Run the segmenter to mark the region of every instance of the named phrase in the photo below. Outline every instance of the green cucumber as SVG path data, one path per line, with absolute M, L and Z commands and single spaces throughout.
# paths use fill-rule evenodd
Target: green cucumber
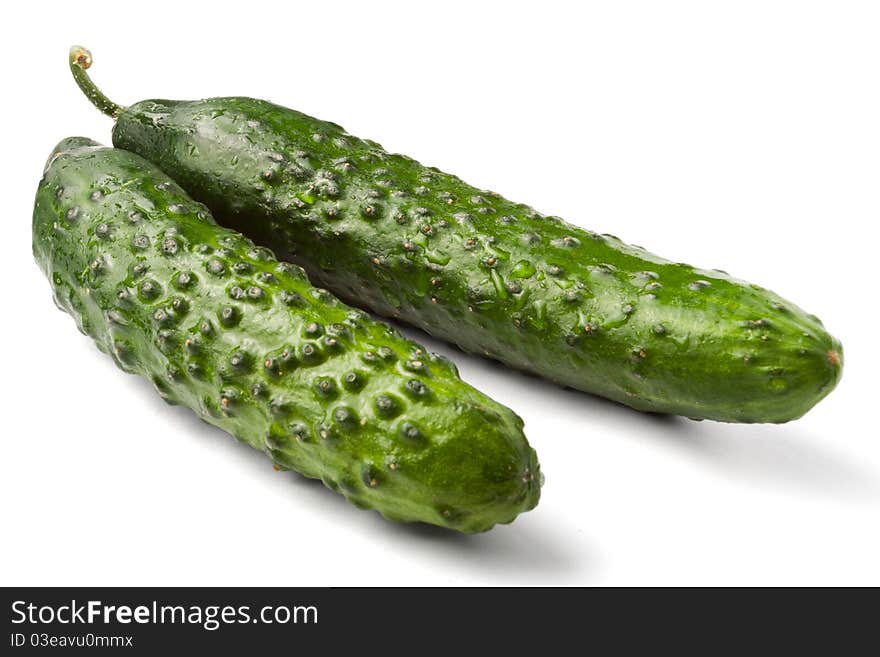
M 56 302 L 124 370 L 150 379 L 166 402 L 187 406 L 208 421 L 269 456 L 277 467 L 319 479 L 360 507 L 374 509 L 393 520 L 421 521 L 466 532 L 478 532 L 512 520 L 538 503 L 541 477 L 536 457 L 523 435 L 520 417 L 463 382 L 452 364 L 310 284 L 299 266 L 278 262 L 272 254 L 236 232 L 216 225 L 208 210 L 155 167 L 132 152 L 103 147 L 85 138 L 68 138 L 55 147 L 37 191 L 33 221 L 33 251 L 38 264 L 52 285 Z
M 145 100 L 124 109 L 105 98 L 87 78 L 88 52 L 74 47 L 70 66 L 81 88 L 102 111 L 116 118 L 112 142 L 154 162 L 212 210 L 220 223 L 235 228 L 305 268 L 311 280 L 352 303 L 411 324 L 468 350 L 641 410 L 736 422 L 784 422 L 800 417 L 833 389 L 842 372 L 842 348 L 817 319 L 772 292 L 730 277 L 726 273 L 670 262 L 609 236 L 581 229 L 465 183 L 460 179 L 350 135 L 340 127 L 264 101 L 246 98 L 217 98 L 194 101 Z

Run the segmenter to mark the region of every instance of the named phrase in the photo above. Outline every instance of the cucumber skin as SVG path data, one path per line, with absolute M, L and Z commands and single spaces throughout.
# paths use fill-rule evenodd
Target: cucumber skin
M 842 345 L 827 333 L 818 319 L 773 293 L 717 272 L 666 261 L 609 235 L 599 235 L 470 186 L 455 177 L 352 136 L 337 126 L 264 101 L 246 98 L 217 98 L 199 101 L 144 100 L 120 113 L 113 131 L 113 143 L 152 160 L 213 211 L 218 220 L 305 267 L 311 280 L 354 304 L 405 321 L 461 347 L 574 388 L 601 395 L 640 410 L 735 422 L 784 422 L 800 417 L 833 389 L 842 372 Z
M 269 455 L 276 466 L 319 479 L 361 508 L 373 508 L 392 520 L 421 521 L 466 532 L 478 532 L 509 521 L 538 504 L 541 476 L 536 457 L 523 435 L 521 418 L 460 380 L 453 364 L 401 336 L 397 331 L 336 300 L 328 292 L 312 287 L 299 267 L 277 261 L 272 254 L 233 231 L 216 226 L 208 211 L 157 169 L 133 153 L 100 146 L 85 138 L 70 138 L 57 145 L 38 190 L 34 209 L 33 244 L 35 259 L 52 284 L 57 305 L 75 317 L 79 327 L 124 370 L 151 379 L 166 402 L 188 406 L 206 420 Z M 359 373 L 356 382 L 345 378 L 350 372 Z

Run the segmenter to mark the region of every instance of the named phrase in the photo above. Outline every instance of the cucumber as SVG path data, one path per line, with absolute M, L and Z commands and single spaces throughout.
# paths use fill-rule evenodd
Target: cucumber
M 834 388 L 842 373 L 842 348 L 817 318 L 771 292 L 718 271 L 670 262 L 608 235 L 597 234 L 471 186 L 452 176 L 348 134 L 340 127 L 264 101 L 246 98 L 218 98 L 194 101 L 147 100 L 125 108 L 110 102 L 84 73 L 92 59 L 85 49 L 71 50 L 71 71 L 95 105 L 116 119 L 112 142 L 152 160 L 196 198 L 209 206 L 221 224 L 233 227 L 304 267 L 312 281 L 352 303 L 421 328 L 464 349 L 537 374 L 564 385 L 600 395 L 639 410 L 734 422 L 784 422 L 800 417 Z
M 319 479 L 358 506 L 377 510 L 388 519 L 429 523 L 466 532 L 479 532 L 512 520 L 538 503 L 541 476 L 536 456 L 524 437 L 520 417 L 463 382 L 452 364 L 310 284 L 299 266 L 278 262 L 270 252 L 233 231 L 217 226 L 209 212 L 154 166 L 131 152 L 103 147 L 85 138 L 68 138 L 55 147 L 37 191 L 33 221 L 33 248 L 36 261 L 51 283 L 57 304 L 124 370 L 150 379 L 166 402 L 182 405 L 270 457 L 276 466 Z

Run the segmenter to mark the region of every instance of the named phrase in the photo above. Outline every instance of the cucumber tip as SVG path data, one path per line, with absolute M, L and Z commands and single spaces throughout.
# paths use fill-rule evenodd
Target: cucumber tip
M 70 50 L 70 55 L 71 61 L 84 70 L 87 70 L 91 66 L 93 61 L 91 53 L 88 49 L 81 46 L 72 46 Z

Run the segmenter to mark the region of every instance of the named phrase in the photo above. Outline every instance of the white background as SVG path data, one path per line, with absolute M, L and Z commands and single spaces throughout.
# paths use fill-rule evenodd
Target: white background
M 3 293 L 0 583 L 117 585 L 880 584 L 880 433 L 877 429 L 880 267 L 877 260 L 880 189 L 880 18 L 877 2 L 794 2 L 412 3 L 225 3 L 101 2 L 93 0 L 4 8 L 2 129 Z M 465 379 L 521 413 L 547 477 L 541 504 L 512 524 L 475 537 L 391 523 L 292 473 L 276 473 L 266 458 L 158 398 L 149 384 L 118 371 L 52 302 L 49 287 L 31 258 L 31 200 L 45 159 L 58 139 L 80 133 L 108 143 L 111 124 L 82 98 L 67 70 L 67 47 L 76 41 L 93 49 L 93 78 L 123 105 L 146 97 L 191 98 L 225 94 L 263 97 L 342 124 L 348 130 L 587 228 L 616 234 L 671 259 L 721 269 L 771 288 L 820 317 L 845 346 L 846 366 L 840 387 L 803 419 L 785 426 L 744 426 L 653 418 L 495 366 L 410 332 L 457 362 Z

